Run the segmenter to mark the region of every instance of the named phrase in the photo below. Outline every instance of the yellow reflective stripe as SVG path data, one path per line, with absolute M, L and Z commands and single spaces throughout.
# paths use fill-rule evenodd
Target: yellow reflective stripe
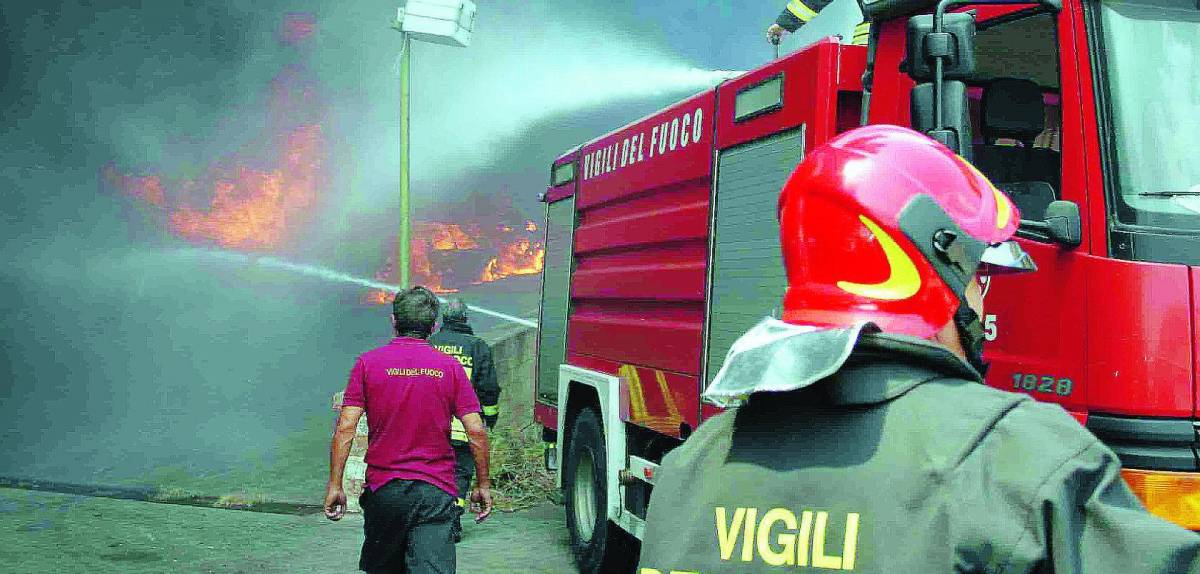
M 627 384 L 629 394 L 630 414 L 631 420 L 635 422 L 645 420 L 648 416 L 645 399 L 639 374 L 636 367 L 624 363 L 618 370 L 618 377 L 625 380 Z
M 654 370 L 655 377 L 668 412 L 668 418 L 672 420 L 677 420 L 682 421 L 680 411 L 675 401 L 674 395 L 670 391 L 668 384 L 665 377 L 665 373 L 659 370 Z
M 497 405 L 482 405 L 482 411 L 483 415 L 488 416 L 494 416 L 498 415 L 500 411 L 500 407 Z
M 996 226 L 999 229 L 1004 229 L 1008 225 L 1011 215 L 1011 209 L 1007 198 L 997 189 L 992 189 L 997 207 Z
M 870 22 L 863 22 L 855 26 L 852 36 L 851 45 L 865 45 L 868 43 L 870 30 Z
M 469 441 L 465 429 L 465 428 L 460 420 L 452 417 L 450 438 L 455 441 L 464 442 Z
M 466 507 L 466 500 L 463 498 L 456 498 L 455 504 L 459 507 L 464 508 Z
M 798 0 L 791 0 L 787 6 L 788 11 L 798 18 L 803 22 L 807 22 L 815 18 L 816 14 L 814 11 Z
M 843 290 L 854 295 L 875 299 L 892 301 L 905 300 L 915 295 L 921 288 L 921 278 L 913 260 L 891 236 L 875 222 L 861 214 L 858 219 L 867 227 L 878 243 L 886 259 L 889 270 L 889 277 L 882 282 L 867 284 L 839 280 L 836 285 Z

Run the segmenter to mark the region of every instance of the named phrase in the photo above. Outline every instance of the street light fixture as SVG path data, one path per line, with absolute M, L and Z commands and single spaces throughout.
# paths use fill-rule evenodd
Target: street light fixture
M 400 70 L 400 227 L 398 242 L 398 253 L 399 283 L 401 290 L 410 287 L 410 241 L 411 235 L 409 189 L 409 109 L 411 40 L 461 47 L 468 46 L 472 35 L 476 11 L 476 4 L 470 0 L 409 0 L 405 6 L 398 8 L 397 18 L 392 27 L 403 34 Z

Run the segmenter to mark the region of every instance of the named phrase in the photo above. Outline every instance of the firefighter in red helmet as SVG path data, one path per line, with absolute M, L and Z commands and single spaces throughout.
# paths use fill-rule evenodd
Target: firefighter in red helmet
M 897 126 L 870 126 L 849 131 L 811 152 L 787 181 L 777 207 L 788 283 L 782 321 L 767 318 L 737 341 L 704 396 L 729 410 L 709 420 L 661 462 L 646 519 L 639 574 L 803 571 L 824 569 L 863 572 L 1006 572 L 1105 573 L 1200 572 L 1200 536 L 1148 514 L 1120 477 L 1116 456 L 1058 406 L 983 385 L 980 275 L 1035 270 L 1032 261 L 1011 238 L 1020 219 L 1016 207 L 968 162 L 923 135 Z

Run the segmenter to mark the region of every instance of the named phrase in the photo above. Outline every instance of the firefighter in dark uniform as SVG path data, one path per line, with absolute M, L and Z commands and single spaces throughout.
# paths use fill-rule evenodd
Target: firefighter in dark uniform
M 460 299 L 450 299 L 443 312 L 441 328 L 429 338 L 430 343 L 437 349 L 457 359 L 463 366 L 474 387 L 482 406 L 482 417 L 489 430 L 494 428 L 498 419 L 499 410 L 498 401 L 500 390 L 497 382 L 490 348 L 484 340 L 474 335 L 467 318 L 467 305 Z M 455 471 L 459 492 L 458 505 L 465 509 L 466 502 L 465 497 L 469 490 L 471 477 L 475 470 L 467 435 L 461 422 L 454 418 L 451 428 L 451 443 L 456 454 L 457 462 Z M 454 533 L 456 542 L 461 540 L 461 521 L 455 520 Z
M 770 43 L 778 44 L 785 32 L 790 33 L 794 32 L 817 16 L 826 7 L 834 0 L 790 0 L 773 24 L 767 30 L 767 36 Z M 856 25 L 852 33 L 851 44 L 866 46 L 870 29 L 868 21 L 863 21 Z
M 858 572 L 1153 573 L 1200 572 L 1200 536 L 1149 514 L 1122 480 L 1116 455 L 1058 406 L 982 385 L 981 276 L 1035 267 L 1012 238 L 1020 217 L 1014 205 L 964 160 L 921 134 L 894 125 L 853 129 L 811 152 L 787 181 L 777 207 L 788 283 L 782 321 L 768 318 L 736 341 L 705 397 L 731 409 L 711 419 L 662 460 L 649 506 L 639 574 L 846 570 Z

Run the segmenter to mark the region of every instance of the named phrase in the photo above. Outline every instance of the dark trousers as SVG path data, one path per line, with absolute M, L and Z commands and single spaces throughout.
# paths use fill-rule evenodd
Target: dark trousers
M 365 489 L 359 500 L 364 514 L 364 529 L 365 537 L 359 564 L 361 570 L 371 573 L 431 574 L 453 574 L 456 569 L 455 547 L 451 527 L 458 513 L 454 498 L 441 489 L 421 481 L 393 480 L 374 492 Z
M 454 523 L 455 531 L 461 531 L 461 521 L 460 517 L 465 511 L 469 503 L 470 487 L 471 481 L 475 473 L 475 462 L 468 443 L 451 442 L 456 458 L 455 475 L 458 492 L 458 511 Z

